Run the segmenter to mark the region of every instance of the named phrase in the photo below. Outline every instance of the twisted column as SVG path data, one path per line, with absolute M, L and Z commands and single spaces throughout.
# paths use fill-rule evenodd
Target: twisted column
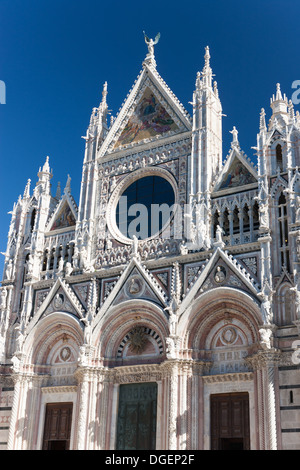
M 169 412 L 169 427 L 168 431 L 169 441 L 169 450 L 176 450 L 177 446 L 177 413 L 178 391 L 178 366 L 176 362 L 173 362 L 170 366 L 170 375 L 169 379 L 170 383 L 170 389 Z
M 277 450 L 277 439 L 276 416 L 276 404 L 275 381 L 275 374 L 277 365 L 280 359 L 280 351 L 274 349 L 270 349 L 266 351 L 260 351 L 253 356 L 247 359 L 254 370 L 255 368 L 257 372 L 261 371 L 261 386 L 258 395 L 262 402 L 264 407 L 261 411 L 263 421 L 260 427 L 262 435 L 260 438 L 260 445 L 266 450 Z

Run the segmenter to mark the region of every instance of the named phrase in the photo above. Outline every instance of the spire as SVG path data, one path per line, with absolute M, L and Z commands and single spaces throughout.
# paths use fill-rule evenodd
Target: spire
M 213 77 L 212 70 L 210 64 L 210 57 L 209 46 L 206 46 L 205 51 L 204 60 L 205 58 L 205 64 L 202 73 L 202 81 L 204 86 L 209 87 L 211 88 L 212 84 L 212 75 Z
M 32 180 L 28 179 L 27 184 L 26 184 L 23 196 L 23 198 L 29 198 L 30 196 L 30 185 L 31 181 Z
M 206 68 L 210 67 L 210 57 L 209 46 L 206 46 L 205 51 L 205 57 L 204 55 L 205 61 L 205 67 L 208 67 Z
M 59 181 L 57 185 L 56 195 L 57 196 L 55 196 L 58 201 L 61 197 L 61 185 Z
M 273 112 L 273 116 L 275 114 L 286 114 L 287 112 L 287 99 L 285 93 L 282 97 L 282 95 L 279 82 L 276 85 L 276 94 L 274 97 L 274 93 L 270 101 L 270 105 Z
M 276 85 L 276 100 L 279 101 L 277 100 L 282 100 L 282 96 L 281 92 L 280 85 L 278 82 Z
M 180 274 L 178 261 L 173 264 L 172 275 L 171 290 L 171 294 L 172 298 L 176 305 L 177 306 L 178 306 L 180 302 L 181 288 Z
M 38 176 L 39 180 L 36 187 L 43 188 L 43 192 L 50 194 L 50 181 L 52 177 L 49 164 L 49 156 L 47 156 L 44 164 L 41 170 L 41 166 L 39 169 Z M 36 193 L 36 188 L 35 191 Z
M 67 180 L 67 181 L 64 191 L 65 195 L 67 193 L 71 194 L 71 178 L 69 174 Z
M 288 107 L 288 111 L 290 119 L 290 120 L 293 124 L 295 122 L 295 118 L 294 107 L 292 101 L 293 100 L 289 100 Z
M 108 92 L 107 91 L 107 82 L 105 82 L 103 86 L 102 96 L 102 100 L 99 106 L 99 111 L 98 115 L 99 117 L 101 113 L 101 119 L 102 121 L 106 121 L 106 117 L 108 109 L 107 104 L 107 100 L 106 100 Z
M 45 163 L 42 170 L 44 172 L 50 173 L 49 159 L 49 155 L 48 157 L 47 155 Z
M 93 278 L 89 292 L 88 303 L 88 310 L 92 317 L 93 318 L 96 313 L 97 299 L 97 285 L 96 280 L 97 279 Z
M 266 113 L 265 112 L 264 108 L 261 109 L 260 118 L 260 131 L 265 131 L 267 130 L 265 118 Z

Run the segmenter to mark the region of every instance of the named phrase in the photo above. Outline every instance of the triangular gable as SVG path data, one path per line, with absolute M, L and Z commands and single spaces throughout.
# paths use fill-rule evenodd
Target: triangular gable
M 145 65 L 131 91 L 124 103 L 115 121 L 107 135 L 99 151 L 99 158 L 107 152 L 117 151 L 125 146 L 132 145 L 143 142 L 147 142 L 179 133 L 191 131 L 192 125 L 191 119 L 187 112 L 162 79 L 156 70 Z
M 178 132 L 179 128 L 172 117 L 168 113 L 151 88 L 147 87 L 144 92 L 133 112 L 122 131 L 114 147 L 115 149 L 127 144 L 136 143 L 145 139 L 151 139 L 154 137 L 163 136 L 167 133 L 174 132 Z
M 72 227 L 75 229 L 76 222 L 77 216 L 77 209 L 73 200 L 68 193 L 64 194 L 64 195 L 51 216 L 49 221 L 47 224 L 46 231 L 60 230 Z
M 121 275 L 99 309 L 97 316 L 98 322 L 102 318 L 111 306 L 126 300 L 133 299 L 154 300 L 165 308 L 168 300 L 163 290 L 150 272 L 144 268 L 136 257 L 133 257 L 130 262 Z
M 274 141 L 278 140 L 285 141 L 285 138 L 284 138 L 282 133 L 277 129 L 275 128 L 273 132 L 270 133 L 267 139 L 266 145 L 270 145 L 274 143 Z
M 292 287 L 294 284 L 294 283 L 290 275 L 285 266 L 283 266 L 281 273 L 275 284 L 274 288 L 275 292 L 282 284 L 287 283 L 291 285 Z
M 243 153 L 234 148 L 232 149 L 224 166 L 221 173 L 216 181 L 214 191 L 226 190 L 247 185 L 257 183 L 257 173 L 254 167 L 248 162 Z
M 229 287 L 242 290 L 255 297 L 259 294 L 259 286 L 237 260 L 223 251 L 218 247 L 207 262 L 201 268 L 195 279 L 191 284 L 179 308 L 179 314 L 183 313 L 193 300 L 198 297 L 207 290 L 219 287 Z
M 58 311 L 64 310 L 60 307 L 60 303 L 64 303 L 65 299 L 60 296 L 66 297 L 66 300 L 70 303 L 74 310 L 75 315 L 76 315 L 81 319 L 84 315 L 84 310 L 83 306 L 73 291 L 66 282 L 59 277 L 52 287 L 35 314 L 34 315 L 28 326 L 28 334 L 39 320 L 43 317 L 45 312 L 52 302 L 56 303 L 55 304 L 55 310 Z

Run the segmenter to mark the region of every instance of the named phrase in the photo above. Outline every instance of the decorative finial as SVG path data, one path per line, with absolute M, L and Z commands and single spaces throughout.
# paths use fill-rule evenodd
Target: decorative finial
M 41 171 L 46 172 L 50 172 L 49 160 L 49 156 L 47 156 L 46 159 L 46 161 L 43 167 L 43 170 Z
M 209 66 L 210 64 L 210 59 L 209 46 L 206 46 L 205 49 L 205 56 L 204 54 L 205 62 L 205 66 Z
M 281 92 L 280 85 L 278 82 L 276 85 L 276 100 L 282 100 L 282 96 Z
M 30 186 L 31 180 L 29 179 L 28 178 L 26 186 L 24 191 L 23 198 L 27 198 L 30 197 Z
M 265 115 L 266 115 L 264 108 L 261 109 L 260 118 L 260 129 L 262 130 L 266 129 Z
M 68 175 L 67 181 L 64 191 L 65 195 L 68 191 L 69 195 L 71 192 L 71 178 L 69 174 Z
M 105 82 L 103 86 L 102 97 L 102 103 L 105 103 L 106 105 L 107 89 L 107 82 Z

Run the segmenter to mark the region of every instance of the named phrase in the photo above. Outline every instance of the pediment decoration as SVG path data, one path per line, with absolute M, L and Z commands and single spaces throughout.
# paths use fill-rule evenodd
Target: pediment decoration
M 67 229 L 72 227 L 75 229 L 76 222 L 77 218 L 77 208 L 73 199 L 69 194 L 65 194 L 57 206 L 50 218 L 47 224 L 46 231 L 62 230 Z
M 257 184 L 257 173 L 251 162 L 250 163 L 244 154 L 236 149 L 232 149 L 215 184 L 214 192 L 222 190 L 228 190 L 247 185 L 252 184 Z
M 179 130 L 178 126 L 162 104 L 157 98 L 151 88 L 147 87 L 128 121 L 122 131 L 114 147 L 114 149 L 127 144 L 136 143 L 145 139 L 152 139 L 153 137 L 162 136 L 168 132 L 175 132 Z
M 156 70 L 145 65 L 134 85 L 122 106 L 119 113 L 109 131 L 99 151 L 98 157 L 129 147 L 142 143 L 146 143 L 187 131 L 191 131 L 192 127 L 192 122 L 190 117 L 182 105 L 162 79 Z
M 136 257 L 133 257 L 130 262 L 119 277 L 113 284 L 111 289 L 106 297 L 100 306 L 97 316 L 99 321 L 104 316 L 108 309 L 112 306 L 128 300 L 149 300 L 154 302 L 164 308 L 167 307 L 168 299 L 164 291 L 154 277 L 140 262 Z
M 79 319 L 83 318 L 85 310 L 84 307 L 76 295 L 71 287 L 62 279 L 59 277 L 52 287 L 44 297 L 37 310 L 30 322 L 28 326 L 28 334 L 39 320 L 45 316 L 55 312 L 65 312 L 70 313 L 79 318 Z
M 270 135 L 267 143 L 268 145 L 272 145 L 276 140 L 285 140 L 281 132 L 277 129 L 275 129 Z
M 243 291 L 256 298 L 260 290 L 258 284 L 237 259 L 233 258 L 233 256 L 229 255 L 218 247 L 211 256 L 209 260 L 201 266 L 193 282 L 191 282 L 183 300 L 180 306 L 180 314 L 184 311 L 193 300 L 199 297 L 208 290 L 215 289 L 219 287 L 228 287 Z

